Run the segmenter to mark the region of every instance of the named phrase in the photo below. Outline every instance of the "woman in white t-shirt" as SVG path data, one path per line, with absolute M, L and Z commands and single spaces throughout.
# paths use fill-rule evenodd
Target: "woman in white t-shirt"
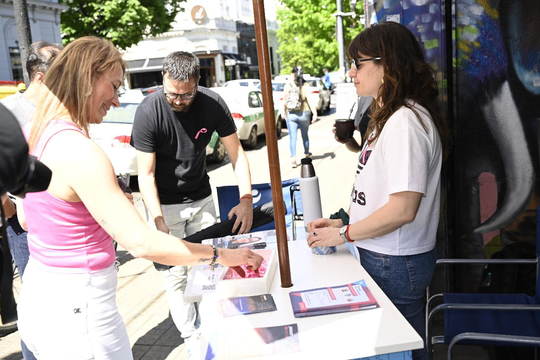
M 449 144 L 449 134 L 442 121 L 437 108 L 438 89 L 430 66 L 425 62 L 422 50 L 414 36 L 405 26 L 392 22 L 374 24 L 362 32 L 351 43 L 348 50 L 349 56 L 353 59 L 349 76 L 353 79 L 358 96 L 372 96 L 371 117 L 356 168 L 356 176 L 351 196 L 348 225 L 340 219 L 319 219 L 309 224 L 310 234 L 307 240 L 309 247 L 341 245 L 348 242 L 354 243 L 359 252 L 362 265 L 422 337 L 424 333 L 423 297 L 433 275 L 436 261 L 436 234 L 439 218 L 441 165 Z M 417 350 L 413 352 L 413 359 L 420 359 L 426 356 L 425 350 Z

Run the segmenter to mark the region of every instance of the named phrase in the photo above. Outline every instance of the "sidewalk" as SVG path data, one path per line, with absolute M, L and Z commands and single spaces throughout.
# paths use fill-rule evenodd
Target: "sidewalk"
M 118 256 L 121 264 L 118 274 L 117 304 L 125 322 L 133 349 L 134 359 L 149 360 L 165 360 L 188 359 L 186 350 L 180 336 L 169 315 L 169 309 L 165 293 L 162 274 L 155 270 L 151 262 L 143 259 L 135 259 L 119 246 Z M 313 154 L 313 161 L 320 183 L 323 211 L 323 216 L 328 216 L 342 207 L 347 209 L 355 171 L 357 156 L 335 141 L 331 130 L 334 118 L 334 108 L 330 114 L 320 117 L 320 121 L 312 125 L 309 130 L 310 142 L 310 150 Z M 266 146 L 261 149 L 247 152 L 250 163 L 253 183 L 270 182 Z M 282 180 L 300 176 L 300 168 L 291 168 L 289 154 L 289 139 L 286 128 L 284 134 L 278 143 Z M 13 360 L 22 360 L 19 334 L 16 332 L 0 339 L 0 359 Z M 209 166 L 209 173 L 214 193 L 217 186 L 237 184 L 229 164 Z M 299 138 L 297 146 L 298 161 L 304 152 Z M 136 194 L 136 206 L 141 210 L 140 194 Z

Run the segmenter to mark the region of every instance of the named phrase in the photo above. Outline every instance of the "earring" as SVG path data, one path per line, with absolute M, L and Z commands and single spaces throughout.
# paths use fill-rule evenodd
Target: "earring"
M 382 84 L 384 84 L 384 78 L 382 78 L 381 81 Z

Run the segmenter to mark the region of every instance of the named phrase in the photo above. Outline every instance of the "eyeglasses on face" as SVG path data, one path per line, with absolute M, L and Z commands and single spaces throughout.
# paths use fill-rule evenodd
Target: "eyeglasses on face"
M 191 100 L 196 96 L 198 85 L 196 85 L 194 89 L 191 93 L 180 94 L 168 92 L 164 86 L 163 88 L 165 97 L 169 100 L 176 100 L 179 96 L 181 100 Z
M 376 61 L 381 60 L 381 57 L 373 57 L 369 58 L 357 59 L 352 59 L 351 62 L 351 68 L 353 68 L 356 70 L 358 70 L 360 68 L 361 62 L 372 61 Z

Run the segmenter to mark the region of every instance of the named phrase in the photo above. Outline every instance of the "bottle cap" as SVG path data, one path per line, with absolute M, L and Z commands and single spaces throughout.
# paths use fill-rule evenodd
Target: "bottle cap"
M 301 169 L 300 173 L 301 178 L 310 178 L 315 176 L 315 170 L 312 163 L 312 159 L 310 158 L 304 158 L 302 159 L 301 160 Z

